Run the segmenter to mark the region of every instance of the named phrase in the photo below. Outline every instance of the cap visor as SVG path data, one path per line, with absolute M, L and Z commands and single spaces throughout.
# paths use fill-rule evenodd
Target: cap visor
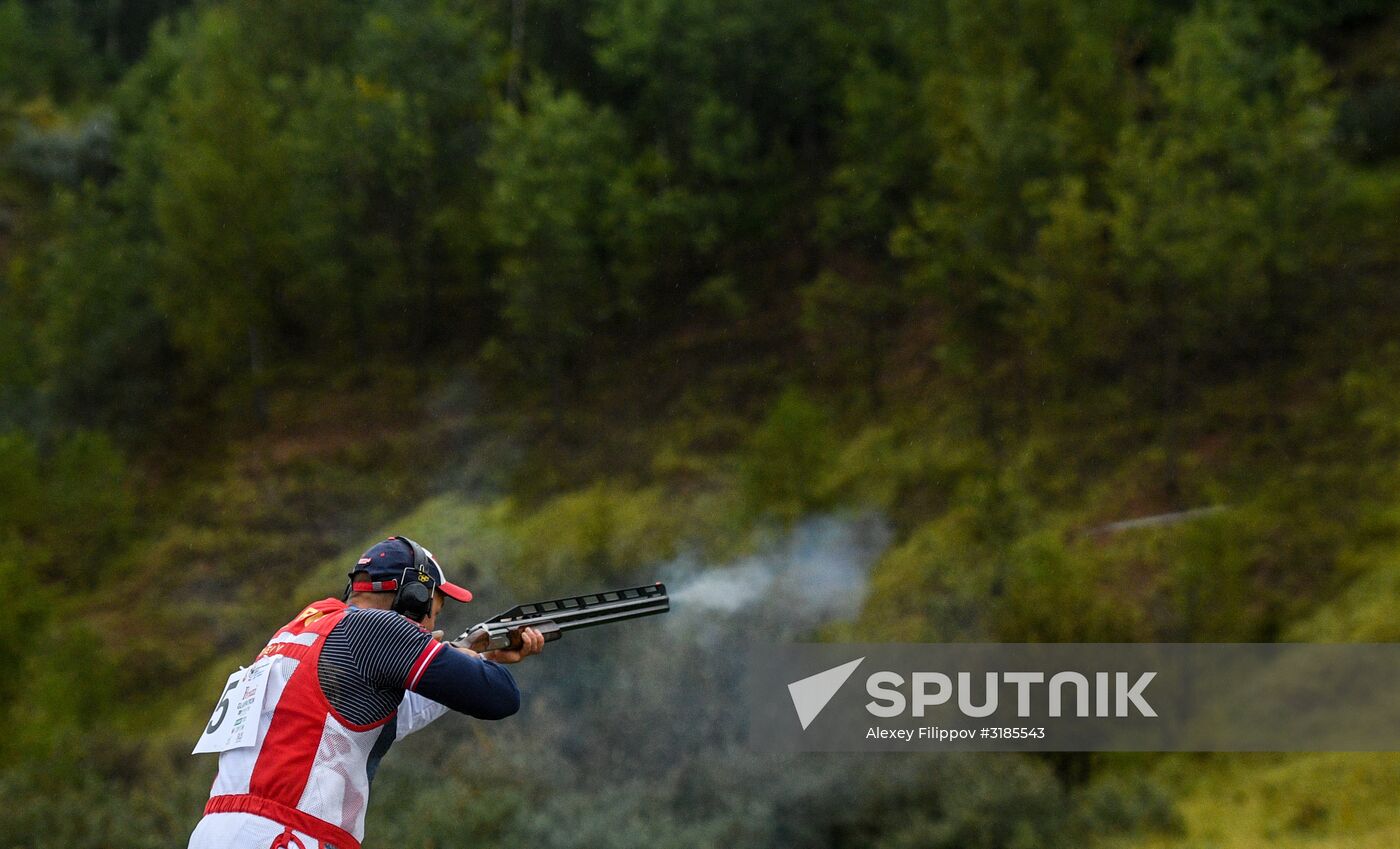
M 448 582 L 444 582 L 438 587 L 444 594 L 453 599 L 460 602 L 470 602 L 472 599 L 472 593 L 466 588 Z

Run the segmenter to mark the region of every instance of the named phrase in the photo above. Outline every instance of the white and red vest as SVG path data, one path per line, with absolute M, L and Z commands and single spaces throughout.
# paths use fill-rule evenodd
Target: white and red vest
M 329 702 L 319 682 L 318 663 L 327 636 L 350 608 L 342 601 L 330 598 L 309 605 L 276 633 L 257 657 L 275 657 L 270 665 L 256 745 L 222 752 L 205 813 L 244 812 L 263 816 L 315 837 L 327 849 L 360 849 L 369 792 L 368 759 L 385 724 L 396 719 L 396 713 L 369 725 L 353 724 L 338 714 Z M 414 682 L 443 645 L 434 641 L 419 656 L 408 679 Z M 427 721 L 446 710 L 439 709 Z

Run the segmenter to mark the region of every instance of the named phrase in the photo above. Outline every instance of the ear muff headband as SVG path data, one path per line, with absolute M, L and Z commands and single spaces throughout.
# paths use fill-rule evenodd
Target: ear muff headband
M 391 609 L 415 621 L 421 622 L 432 610 L 433 591 L 436 586 L 432 575 L 426 571 L 427 553 L 417 542 L 405 537 L 393 537 L 408 544 L 413 552 L 413 565 L 404 571 L 399 582 Z
M 406 537 L 396 536 L 391 538 L 407 543 L 413 554 L 413 564 L 405 569 L 398 580 L 358 584 L 354 583 L 355 570 L 349 573 L 342 600 L 348 600 L 353 591 L 380 591 L 395 590 L 395 596 L 390 609 L 420 623 L 431 612 L 433 592 L 436 586 L 435 579 L 425 568 L 429 558 L 425 549 L 415 541 Z

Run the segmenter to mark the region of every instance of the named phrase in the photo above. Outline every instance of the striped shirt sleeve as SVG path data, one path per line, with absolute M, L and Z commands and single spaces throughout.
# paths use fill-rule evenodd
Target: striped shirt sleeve
M 338 642 L 343 646 L 362 680 L 378 688 L 399 690 L 411 688 L 415 678 L 443 645 L 435 640 L 416 623 L 393 611 L 374 609 L 358 609 L 351 612 L 334 630 L 341 631 Z

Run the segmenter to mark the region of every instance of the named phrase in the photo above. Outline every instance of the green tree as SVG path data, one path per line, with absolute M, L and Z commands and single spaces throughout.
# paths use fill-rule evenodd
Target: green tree
M 23 0 L 6 0 L 0 7 L 0 98 L 7 100 L 31 97 L 41 91 L 44 85 L 42 55 L 44 42 L 35 30 Z
M 609 108 L 591 106 L 573 92 L 555 93 L 547 83 L 536 81 L 527 93 L 525 110 L 507 105 L 500 110 L 483 162 L 493 180 L 484 211 L 485 221 L 502 256 L 492 284 L 501 298 L 501 314 L 509 332 L 510 354 L 535 375 L 549 375 L 557 390 L 576 373 L 591 331 L 638 312 L 652 271 L 655 221 L 644 184 L 655 161 L 632 153 L 620 118 Z
M 1305 49 L 1273 50 L 1255 20 L 1223 7 L 1198 11 L 1178 28 L 1172 62 L 1152 75 L 1156 116 L 1125 128 L 1108 180 L 1114 211 L 1110 226 L 1133 314 L 1130 319 L 1134 334 L 1151 333 L 1167 347 L 1158 352 L 1166 384 L 1176 384 L 1189 356 L 1192 366 L 1286 351 L 1307 318 L 1331 297 L 1319 282 L 1337 209 L 1339 165 L 1331 144 L 1335 111 L 1326 73 L 1319 60 Z
M 158 131 L 163 171 L 154 192 L 154 213 L 163 243 L 163 267 L 157 290 L 157 303 L 170 325 L 173 338 L 205 376 L 226 375 L 239 359 L 246 363 L 255 385 L 260 385 L 275 345 L 305 336 L 307 323 L 319 320 L 322 309 L 337 307 L 335 265 L 322 262 L 330 232 L 327 194 L 301 181 L 294 145 L 283 129 L 284 112 L 245 50 L 244 23 L 224 9 L 211 9 L 201 16 L 195 40 L 172 87 L 169 117 Z
M 928 299 L 939 311 L 942 328 L 934 354 L 949 376 L 972 388 L 982 435 L 989 436 L 1018 413 L 1028 371 L 1014 321 L 1027 302 L 1022 281 L 1022 265 L 1047 217 L 1047 206 L 1057 179 L 1098 172 L 1110 154 L 1112 139 L 1131 102 L 1125 70 L 1114 53 L 1115 36 L 1135 23 L 1058 0 L 1007 0 L 990 4 L 949 0 L 926 26 L 928 33 L 910 34 L 910 61 L 918 74 L 913 94 L 923 118 L 919 136 L 931 154 L 928 171 L 890 239 L 892 253 L 903 261 L 905 282 L 915 296 Z
M 297 108 L 289 113 L 285 133 L 292 178 L 310 196 L 316 196 L 325 250 L 314 257 L 321 267 L 310 279 L 335 281 L 337 287 L 319 298 L 327 303 L 307 322 L 320 352 L 336 352 L 342 362 L 366 363 L 361 354 L 372 345 L 377 355 L 399 358 L 411 353 L 421 354 L 429 325 L 424 321 L 423 286 L 429 276 L 423 255 L 432 232 L 428 224 L 431 144 L 421 111 L 414 108 L 410 93 L 335 69 L 312 71 L 302 86 Z M 377 345 L 384 338 L 395 340 L 391 344 Z
M 83 30 L 82 12 L 76 3 L 59 0 L 55 2 L 25 3 L 20 0 L 6 0 L 0 7 L 0 108 L 9 100 L 23 101 L 30 98 L 47 97 L 61 103 L 70 102 L 97 89 L 104 68 Z
M 103 205 L 103 193 L 91 189 L 78 193 L 59 193 L 55 203 L 56 235 L 45 244 L 37 271 L 36 299 L 39 314 L 34 333 L 44 379 L 42 390 L 48 406 L 58 421 L 83 426 L 105 426 L 129 436 L 152 430 L 152 423 L 171 396 L 175 363 L 163 322 L 151 298 L 150 271 L 157 259 L 156 246 L 134 234 L 128 218 Z
M 1169 431 L 1176 414 L 1191 400 L 1189 387 L 1238 367 L 1287 357 L 1316 321 L 1346 300 L 1350 277 L 1338 267 L 1337 246 L 1342 172 L 1332 144 L 1333 100 L 1321 62 L 1305 50 L 1280 48 L 1247 13 L 1224 6 L 1204 8 L 1180 23 L 1170 63 L 1150 73 L 1150 110 L 1124 127 L 1105 171 L 1093 182 L 1072 174 L 1059 182 L 1018 285 L 1028 299 L 1014 321 L 1029 354 L 1051 387 L 1073 387 L 1075 375 L 1132 374 L 1137 400 L 1157 415 L 1169 468 L 1174 466 L 1178 438 Z
M 751 513 L 768 513 L 793 522 L 822 503 L 821 485 L 833 461 L 835 442 L 828 415 L 799 389 L 791 388 L 777 398 L 763 421 L 752 435 L 741 458 L 741 482 L 744 496 Z
M 363 276 L 394 289 L 393 312 L 408 317 L 414 345 L 420 348 L 465 336 L 467 351 L 476 348 L 491 325 L 484 256 L 489 240 L 480 216 L 489 181 L 480 163 L 499 96 L 503 48 L 501 35 L 492 29 L 488 6 L 459 0 L 383 4 L 367 12 L 353 40 L 348 66 L 355 92 L 357 122 L 348 125 L 336 112 L 327 112 L 328 129 L 342 139 L 324 147 L 319 159 L 332 172 L 326 178 L 341 186 L 341 202 L 359 206 L 347 229 L 356 246 L 369 250 L 346 252 L 353 258 L 346 285 L 354 287 Z
M 798 4 L 769 0 L 724 3 L 713 0 L 610 0 L 597 5 L 587 24 L 602 77 L 600 95 L 619 110 L 633 139 L 654 149 L 667 164 L 668 201 L 677 220 L 677 238 L 684 250 L 680 285 L 700 286 L 707 279 L 732 274 L 751 292 L 774 288 L 772 279 L 761 273 L 771 239 L 788 238 L 809 220 L 802 200 L 809 191 L 808 176 L 823 165 L 845 42 L 832 23 L 831 4 L 818 2 Z

